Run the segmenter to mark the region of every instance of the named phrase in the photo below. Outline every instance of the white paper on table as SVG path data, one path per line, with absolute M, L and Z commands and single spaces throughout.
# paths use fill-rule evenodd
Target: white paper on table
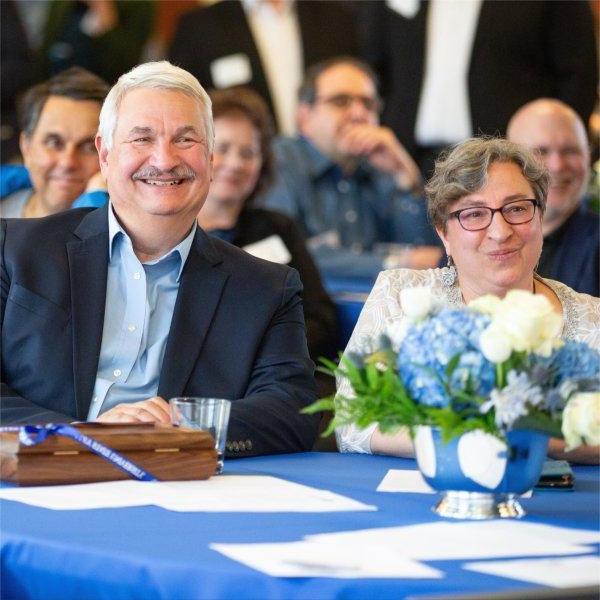
M 449 560 L 558 555 L 585 554 L 590 552 L 590 548 L 584 545 L 600 542 L 600 531 L 577 530 L 533 523 L 499 520 L 490 521 L 449 523 L 438 522 L 400 527 L 392 527 L 313 535 L 307 536 L 306 540 L 316 540 L 334 545 L 360 546 L 365 545 L 387 547 L 389 551 L 400 552 L 410 558 L 417 560 Z
M 95 509 L 153 505 L 176 511 L 225 512 L 323 512 L 346 511 L 370 511 L 378 508 L 329 491 L 306 486 L 269 476 L 231 475 L 222 475 L 208 480 L 196 481 L 157 482 L 121 481 L 87 484 L 0 489 L 0 498 L 17 501 L 44 508 L 59 510 Z
M 83 484 L 12 488 L 6 488 L 0 489 L 0 498 L 55 510 L 70 510 L 129 507 L 153 504 L 153 483 L 149 482 L 129 481 L 117 481 Z
M 378 486 L 376 491 L 381 492 L 394 492 L 417 493 L 423 493 L 431 494 L 438 493 L 429 486 L 423 477 L 420 471 L 416 470 L 410 470 L 390 469 L 386 474 Z M 523 498 L 530 498 L 533 492 L 530 490 L 521 496 Z
M 161 483 L 161 499 L 157 504 L 169 510 L 178 511 L 252 512 L 322 512 L 345 511 L 374 511 L 378 508 L 323 489 L 315 488 L 270 476 L 222 475 L 205 481 L 165 482 Z
M 426 482 L 419 470 L 410 470 L 390 469 L 386 474 L 378 486 L 376 491 L 381 492 L 396 492 L 423 493 L 432 494 L 436 493 Z
M 530 559 L 520 560 L 466 563 L 463 568 L 487 574 L 559 588 L 600 585 L 600 556 L 583 556 L 581 557 Z
M 370 547 L 356 547 L 323 545 L 316 541 L 299 541 L 297 542 L 249 544 L 211 544 L 211 548 L 229 557 L 254 569 L 276 577 L 319 577 L 342 578 L 440 578 L 444 576 L 440 571 L 396 553 L 389 553 L 386 548 Z

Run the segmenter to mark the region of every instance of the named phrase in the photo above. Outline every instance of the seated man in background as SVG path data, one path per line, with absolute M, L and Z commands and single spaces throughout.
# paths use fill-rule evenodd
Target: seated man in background
M 526 104 L 515 113 L 508 126 L 508 138 L 539 152 L 550 174 L 551 179 L 543 225 L 544 244 L 537 271 L 541 276 L 561 281 L 577 291 L 595 296 L 600 296 L 600 216 L 588 208 L 585 196 L 590 174 L 590 150 L 584 124 L 575 111 L 561 101 L 553 99 L 539 99 Z
M 308 70 L 299 92 L 298 125 L 301 136 L 279 139 L 275 146 L 277 175 L 275 183 L 261 199 L 265 206 L 289 214 L 302 226 L 321 270 L 328 276 L 356 276 L 374 278 L 381 269 L 396 266 L 427 267 L 436 265 L 441 255 L 438 238 L 427 221 L 425 204 L 420 196 L 421 180 L 418 168 L 390 130 L 379 125 L 380 104 L 375 76 L 366 63 L 347 57 L 340 57 L 319 63 Z M 402 252 L 391 251 L 391 244 L 409 244 L 430 247 L 418 250 L 402 248 Z
M 104 188 L 94 141 L 102 102 L 110 88 L 102 79 L 78 67 L 74 67 L 42 83 L 34 86 L 25 93 L 20 106 L 21 133 L 20 138 L 20 147 L 27 173 L 22 173 L 22 179 L 13 179 L 0 203 L 1 217 L 42 217 L 70 208 L 74 201 L 87 190 Z M 102 204 L 106 200 L 102 194 Z
M 1 219 L 1 281 L 2 369 L 0 416 L 4 424 L 73 421 L 171 423 L 167 399 L 178 395 L 232 399 L 228 436 L 240 456 L 310 450 L 315 438 L 319 416 L 301 415 L 300 410 L 315 399 L 314 365 L 308 356 L 298 273 L 287 266 L 261 260 L 200 230 L 195 221 L 210 186 L 214 135 L 210 99 L 193 75 L 166 62 L 142 64 L 120 78 L 104 101 L 96 143 L 111 202 L 102 208 L 70 210 L 44 219 Z

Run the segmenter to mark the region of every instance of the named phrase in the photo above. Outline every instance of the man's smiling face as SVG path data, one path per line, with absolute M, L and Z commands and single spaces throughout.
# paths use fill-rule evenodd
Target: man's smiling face
M 39 197 L 40 205 L 46 215 L 68 209 L 76 198 L 83 193 L 90 178 L 99 171 L 98 155 L 94 146 L 94 139 L 98 126 L 100 103 L 92 100 L 78 100 L 56 95 L 50 95 L 44 105 L 38 122 L 31 135 L 21 134 L 21 150 L 36 193 Z
M 589 178 L 589 148 L 585 127 L 582 121 L 572 109 L 560 101 L 549 99 L 540 99 L 522 107 L 511 120 L 508 130 L 508 136 L 510 140 L 528 147 L 539 154 L 550 174 L 550 183 L 544 220 L 545 235 L 554 230 L 567 220 L 578 206 L 585 194 Z
M 193 222 L 207 195 L 211 173 L 211 161 L 199 102 L 185 93 L 165 89 L 140 88 L 129 91 L 124 97 L 119 108 L 112 146 L 109 150 L 101 138 L 97 140 L 103 174 L 106 178 L 111 201 L 118 215 L 127 218 L 154 216 L 174 217 L 178 220 Z

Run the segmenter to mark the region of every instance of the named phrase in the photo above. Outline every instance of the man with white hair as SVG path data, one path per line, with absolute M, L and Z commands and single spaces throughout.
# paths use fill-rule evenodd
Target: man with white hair
M 206 197 L 211 178 L 213 129 L 210 100 L 194 76 L 166 62 L 142 64 L 120 78 L 108 95 L 101 112 L 96 144 L 110 199 L 108 206 L 94 210 L 78 209 L 43 219 L 2 220 L 2 400 L 0 415 L 4 424 L 78 421 L 170 423 L 167 399 L 178 395 L 233 399 L 228 436 L 228 451 L 238 456 L 308 450 L 314 441 L 318 417 L 300 415 L 300 409 L 314 400 L 313 365 L 308 356 L 300 296 L 301 286 L 297 272 L 285 266 L 260 260 L 201 231 L 195 219 Z
M 600 296 L 600 217 L 588 208 L 585 197 L 590 175 L 590 151 L 585 127 L 581 119 L 573 109 L 559 100 L 544 98 L 527 103 L 514 114 L 508 125 L 507 136 L 510 140 L 524 145 L 538 152 L 549 171 L 551 178 L 543 224 L 544 243 L 538 269 L 540 275 L 563 282 L 579 292 L 586 293 L 596 296 Z

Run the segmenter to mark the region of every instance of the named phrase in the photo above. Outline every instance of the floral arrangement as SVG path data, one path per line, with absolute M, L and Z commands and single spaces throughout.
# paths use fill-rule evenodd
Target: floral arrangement
M 583 343 L 559 340 L 562 320 L 545 297 L 520 290 L 512 290 L 502 299 L 489 295 L 478 298 L 463 308 L 447 308 L 436 302 L 427 288 L 411 288 L 401 292 L 401 304 L 406 317 L 395 324 L 382 336 L 375 349 L 364 354 L 349 353 L 342 357 L 339 366 L 330 361 L 324 361 L 324 371 L 348 380 L 353 394 L 322 399 L 309 407 L 307 412 L 335 409 L 335 416 L 326 435 L 339 425 L 353 423 L 362 428 L 376 421 L 383 433 L 390 433 L 407 426 L 413 434 L 420 425 L 438 426 L 445 441 L 477 428 L 503 439 L 511 429 L 531 429 L 566 438 L 567 451 L 583 443 L 600 445 L 600 354 Z

